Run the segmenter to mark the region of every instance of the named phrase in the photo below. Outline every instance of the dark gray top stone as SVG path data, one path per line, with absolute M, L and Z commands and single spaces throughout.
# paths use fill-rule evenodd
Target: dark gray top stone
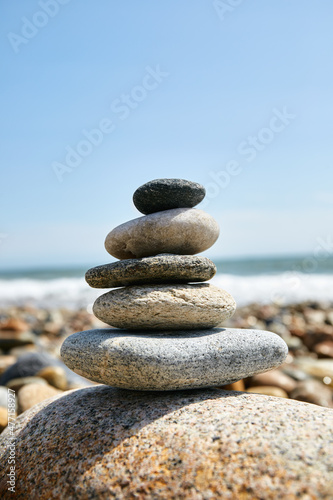
M 160 255 L 138 259 L 130 259 L 108 264 L 102 265 L 89 269 L 85 276 L 87 283 L 94 288 L 108 288 L 125 286 L 130 285 L 176 283 L 201 282 L 212 279 L 216 272 L 216 267 L 210 259 L 201 256 L 183 255 L 161 254 Z
M 160 211 L 178 208 L 191 208 L 195 206 L 203 200 L 205 196 L 205 188 L 200 184 L 186 180 L 180 179 L 155 179 L 139 187 L 135 192 L 133 196 L 133 200 L 134 204 L 139 211 L 144 214 L 148 214 Z

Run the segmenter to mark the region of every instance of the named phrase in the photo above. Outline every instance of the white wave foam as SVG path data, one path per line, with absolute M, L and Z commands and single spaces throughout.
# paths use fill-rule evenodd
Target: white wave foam
M 315 274 L 298 274 L 285 273 L 276 275 L 240 276 L 225 274 L 218 274 L 210 282 L 230 292 L 236 300 L 238 306 L 246 305 L 254 302 L 265 303 L 276 301 L 282 304 L 297 303 L 309 300 L 324 302 L 333 302 L 333 275 Z M 102 289 L 93 289 L 89 287 L 83 278 L 60 278 L 49 280 L 23 279 L 0 280 L 0 306 L 19 305 L 29 305 L 46 308 L 56 308 L 60 307 L 73 309 L 82 308 L 90 308 L 96 298 L 107 291 Z
M 17 305 L 30 305 L 45 308 L 58 308 L 62 307 L 72 309 L 85 308 L 93 302 L 97 297 L 103 293 L 103 290 L 92 289 L 87 284 L 83 278 L 61 278 L 49 280 L 23 279 L 5 280 L 0 280 L 0 306 Z
M 276 302 L 282 305 L 284 304 L 299 303 L 306 301 L 333 302 L 333 275 L 327 274 L 284 273 L 276 275 L 240 276 L 224 274 L 219 274 L 210 282 L 226 290 L 232 294 L 236 301 L 237 305 L 241 306 L 256 302 L 261 303 L 267 303 Z

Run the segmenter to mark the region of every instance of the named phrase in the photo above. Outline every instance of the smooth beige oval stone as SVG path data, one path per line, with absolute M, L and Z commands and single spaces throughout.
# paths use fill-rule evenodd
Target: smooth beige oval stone
M 131 220 L 118 226 L 107 235 L 105 242 L 105 248 L 111 255 L 119 259 L 129 259 L 156 255 L 162 253 L 168 253 L 184 255 L 192 255 L 208 249 L 214 244 L 219 235 L 219 226 L 213 217 L 201 210 L 190 208 L 180 208 L 158 212 Z
M 63 392 L 47 384 L 43 385 L 33 383 L 23 386 L 18 392 L 18 413 L 21 414 L 35 405 L 39 403 L 56 395 L 62 394 Z
M 164 330 L 208 328 L 213 328 L 232 316 L 236 308 L 236 304 L 232 296 L 227 292 L 213 285 L 203 283 L 201 284 L 175 285 L 160 285 L 130 286 L 113 290 L 102 295 L 94 302 L 93 311 L 98 319 L 112 326 L 129 329 L 149 329 Z
M 66 390 L 68 385 L 66 373 L 64 369 L 60 366 L 49 366 L 42 369 L 35 375 L 44 379 L 52 386 L 58 389 L 62 390 Z

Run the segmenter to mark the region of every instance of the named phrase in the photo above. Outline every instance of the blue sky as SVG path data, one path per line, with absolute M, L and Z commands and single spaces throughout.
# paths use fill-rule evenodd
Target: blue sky
M 138 186 L 154 178 L 175 177 L 193 180 L 206 186 L 208 194 L 202 208 L 215 217 L 221 226 L 221 235 L 214 247 L 204 253 L 211 257 L 313 253 L 319 238 L 331 238 L 333 205 L 332 131 L 333 127 L 332 92 L 333 3 L 329 0 L 271 0 L 236 1 L 170 0 L 163 2 L 148 0 L 125 0 L 118 2 L 107 0 L 26 0 L 22 2 L 1 2 L 0 36 L 2 69 L 1 88 L 1 133 L 2 151 L 1 172 L 0 269 L 51 265 L 100 264 L 111 260 L 103 247 L 105 236 L 115 226 L 140 215 L 132 204 L 132 194 Z

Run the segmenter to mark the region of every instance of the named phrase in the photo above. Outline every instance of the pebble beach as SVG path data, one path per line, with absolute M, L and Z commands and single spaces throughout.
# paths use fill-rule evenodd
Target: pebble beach
M 282 307 L 274 304 L 264 305 L 256 303 L 237 309 L 233 317 L 223 323 L 225 327 L 242 328 L 270 331 L 279 335 L 287 343 L 289 352 L 284 364 L 277 369 L 248 378 L 234 384 L 234 389 L 298 400 L 333 409 L 333 304 L 326 304 L 315 302 L 307 302 L 298 304 L 291 304 Z M 29 353 L 48 354 L 60 362 L 60 347 L 68 336 L 78 331 L 110 327 L 85 310 L 53 309 L 39 309 L 29 306 L 15 306 L 0 309 L 0 376 L 22 356 Z M 35 390 L 34 397 L 29 402 L 28 407 L 54 394 L 52 390 L 61 391 L 76 387 L 65 382 L 60 385 L 46 375 L 47 392 L 43 383 Z M 39 383 L 37 373 L 33 374 L 34 380 L 27 378 L 26 384 Z M 6 409 L 2 408 L 2 430 L 6 424 Z M 92 382 L 83 379 L 77 382 L 77 386 L 91 385 Z M 18 392 L 18 401 L 25 390 Z
M 333 304 L 310 301 L 287 304 L 267 299 L 238 307 L 227 282 L 220 287 L 209 282 L 216 274 L 216 264 L 208 258 L 196 255 L 212 247 L 219 236 L 219 224 L 210 214 L 194 208 L 205 196 L 204 186 L 182 179 L 155 179 L 138 188 L 133 195 L 133 203 L 143 215 L 113 228 L 105 238 L 105 250 L 118 261 L 96 266 L 86 271 L 85 278 L 89 287 L 109 290 L 82 307 L 70 307 L 65 293 L 62 307 L 44 307 L 38 297 L 0 308 L 0 464 L 9 469 L 8 477 L 0 477 L 0 492 L 11 491 L 19 498 L 107 498 L 253 498 L 282 498 L 287 487 L 289 498 L 299 497 L 301 492 L 308 498 L 329 498 L 332 492 L 330 480 L 331 449 L 329 445 L 331 430 L 329 422 L 333 406 Z

